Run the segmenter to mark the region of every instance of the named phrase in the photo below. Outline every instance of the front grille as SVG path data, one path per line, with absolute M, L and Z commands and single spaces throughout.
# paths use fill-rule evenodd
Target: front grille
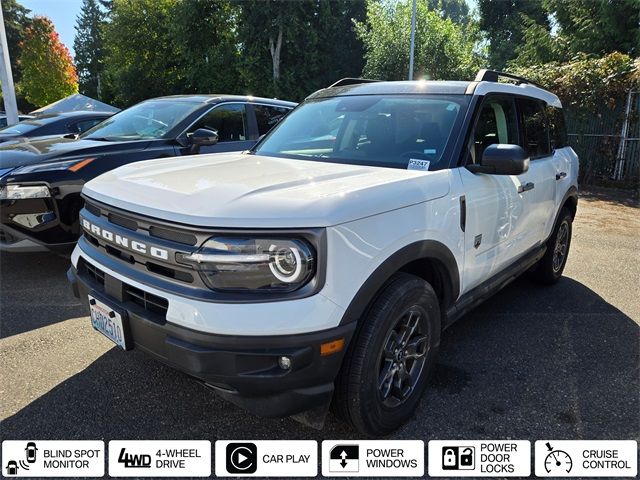
M 97 231 L 85 228 L 83 234 L 84 238 L 100 251 L 138 270 L 182 285 L 187 284 L 203 288 L 207 288 L 200 277 L 190 265 L 180 264 L 175 261 L 175 252 L 192 253 L 210 234 L 193 231 L 183 227 L 176 227 L 151 218 L 140 216 L 123 211 L 86 199 L 85 204 L 85 216 L 90 222 L 97 223 L 89 214 L 99 218 L 99 224 L 102 229 L 110 231 L 113 237 L 108 240 Z M 140 242 L 148 247 L 147 251 L 134 250 L 127 245 L 117 241 L 117 236 L 124 237 Z M 150 248 L 160 248 L 169 252 L 166 258 L 159 258 L 150 254 Z
M 145 291 L 109 276 L 101 269 L 81 258 L 78 265 L 78 271 L 79 275 L 86 275 L 94 282 L 95 282 L 103 288 L 93 287 L 97 290 L 101 290 L 105 294 L 117 300 L 121 300 L 125 303 L 132 303 L 143 309 L 150 314 L 148 318 L 155 321 L 162 322 L 166 321 L 166 316 L 168 309 L 168 301 L 167 299 Z M 105 278 L 109 278 L 109 285 L 105 283 Z
M 104 286 L 105 280 L 105 273 L 93 265 L 85 262 L 85 266 L 87 274 L 95 281 L 100 284 Z
M 166 314 L 168 309 L 168 300 L 153 294 L 149 293 L 127 284 L 123 283 L 123 292 L 125 301 L 129 300 L 145 309 L 146 311 L 166 318 Z

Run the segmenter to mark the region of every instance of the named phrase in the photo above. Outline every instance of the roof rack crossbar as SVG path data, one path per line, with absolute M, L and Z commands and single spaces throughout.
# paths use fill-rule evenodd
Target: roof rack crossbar
M 372 79 L 359 78 L 355 78 L 347 77 L 349 78 L 344 78 L 337 81 L 328 87 L 329 88 L 356 84 L 380 82 L 382 80 Z
M 525 78 L 509 73 L 485 69 L 481 69 L 476 76 L 475 80 L 476 82 L 485 81 L 494 82 L 498 82 L 500 77 L 507 78 L 516 81 L 518 85 L 523 84 L 529 84 L 541 88 L 545 88 L 538 84 Z

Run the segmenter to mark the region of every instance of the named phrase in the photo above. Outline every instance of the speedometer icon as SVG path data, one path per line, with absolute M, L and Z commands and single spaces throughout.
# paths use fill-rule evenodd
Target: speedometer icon
M 545 459 L 545 469 L 547 473 L 561 473 L 559 472 L 568 473 L 571 471 L 573 465 L 571 457 L 564 451 L 560 450 L 556 450 L 549 453 Z

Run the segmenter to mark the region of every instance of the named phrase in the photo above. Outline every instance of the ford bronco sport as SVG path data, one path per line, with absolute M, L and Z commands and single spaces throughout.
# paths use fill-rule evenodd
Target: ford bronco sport
M 481 71 L 473 82 L 445 81 L 382 82 L 346 79 L 311 95 L 249 152 L 197 156 L 186 163 L 181 157 L 133 163 L 99 176 L 84 186 L 85 207 L 80 214 L 83 233 L 73 254 L 69 277 L 76 295 L 89 301 L 92 325 L 124 349 L 138 349 L 194 377 L 242 407 L 263 416 L 302 416 L 311 424 L 321 424 L 329 408 L 364 435 L 381 436 L 399 427 L 415 410 L 437 356 L 441 330 L 526 270 L 548 285 L 559 279 L 566 263 L 577 204 L 578 158 L 568 145 L 560 102 L 555 95 L 516 76 L 509 83 L 499 82 L 500 72 Z

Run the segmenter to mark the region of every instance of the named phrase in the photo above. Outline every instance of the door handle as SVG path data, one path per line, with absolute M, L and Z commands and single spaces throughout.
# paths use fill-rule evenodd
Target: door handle
M 561 172 L 556 174 L 556 180 L 560 180 L 566 177 L 567 175 L 567 173 L 565 172 Z
M 518 193 L 521 193 L 534 189 L 535 186 L 533 182 L 529 182 L 527 183 L 519 186 L 518 189 Z

